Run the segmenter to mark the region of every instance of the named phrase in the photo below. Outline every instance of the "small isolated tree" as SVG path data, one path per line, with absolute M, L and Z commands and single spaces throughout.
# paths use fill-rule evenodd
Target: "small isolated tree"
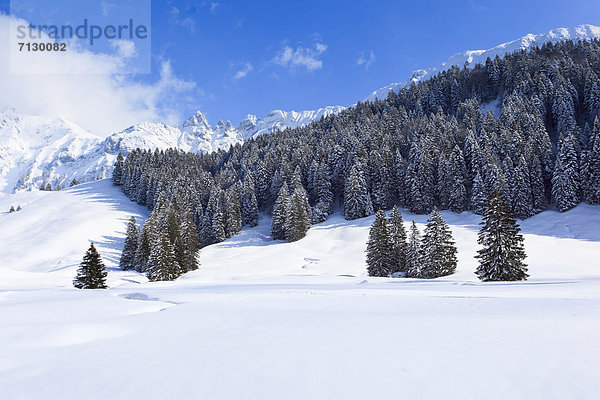
M 369 239 L 367 243 L 366 257 L 368 268 L 368 273 L 370 276 L 383 277 L 389 276 L 395 268 L 394 261 L 394 248 L 389 235 L 385 213 L 380 210 L 376 213 L 374 222 L 369 233 Z
M 75 186 L 79 184 L 78 180 L 75 177 L 71 182 L 69 186 L 71 187 Z
M 406 276 L 412 278 L 416 278 L 420 277 L 421 249 L 421 242 L 420 233 L 414 221 L 412 221 L 408 242 L 406 256 Z
M 16 211 L 21 211 L 22 209 L 20 205 L 18 205 L 16 209 Z
M 441 215 L 435 207 L 431 214 L 424 232 L 422 243 L 422 263 L 420 271 L 420 277 L 430 279 L 453 274 L 457 266 L 456 249 L 454 241 L 450 230 L 448 226 L 443 220 Z
M 407 234 L 404 225 L 401 213 L 395 205 L 390 214 L 388 221 L 388 228 L 394 251 L 393 254 L 394 262 L 394 267 L 391 273 L 399 272 L 406 273 L 406 263 L 407 241 Z
M 89 249 L 88 249 L 78 270 L 77 275 L 73 282 L 74 286 L 79 289 L 107 289 L 106 280 L 107 272 L 102 260 L 93 243 L 92 242 Z
M 495 191 L 492 195 L 488 207 L 483 216 L 482 227 L 479 233 L 478 243 L 484 247 L 478 251 L 479 265 L 475 273 L 483 281 L 509 281 L 524 280 L 528 277 L 526 264 L 522 261 L 526 258 L 523 243 L 523 237 L 520 233 L 520 228 L 513 218 L 505 201 L 499 192 Z
M 10 213 L 12 213 L 16 211 L 14 206 L 11 206 L 9 212 Z
M 135 261 L 135 257 L 137 249 L 140 230 L 138 226 L 134 217 L 132 216 L 129 221 L 123 250 L 121 255 L 119 267 L 124 270 L 136 269 Z

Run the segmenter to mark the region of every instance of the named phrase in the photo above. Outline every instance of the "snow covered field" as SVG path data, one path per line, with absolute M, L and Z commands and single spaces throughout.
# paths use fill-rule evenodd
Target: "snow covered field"
M 525 283 L 480 283 L 474 274 L 478 215 L 443 213 L 458 244 L 459 267 L 454 276 L 428 281 L 367 277 L 363 253 L 372 217 L 350 222 L 337 215 L 310 230 L 306 238 L 294 243 L 272 242 L 268 237 L 270 220 L 263 218 L 259 227 L 245 230 L 238 236 L 200 251 L 201 268 L 173 282 L 148 283 L 143 275 L 116 270 L 128 217 L 144 218 L 148 213 L 105 180 L 58 192 L 30 192 L 0 197 L 0 399 L 157 399 L 174 398 L 217 399 L 398 399 L 402 398 L 511 399 L 598 399 L 600 388 L 600 207 L 580 206 L 564 214 L 547 211 L 522 223 L 531 278 Z M 73 289 L 71 281 L 90 240 L 94 240 L 109 269 L 109 290 L 87 291 Z M 402 209 L 405 222 L 415 219 L 421 229 L 428 216 L 415 216 Z M 7 213 L 11 205 L 24 207 L 21 212 Z

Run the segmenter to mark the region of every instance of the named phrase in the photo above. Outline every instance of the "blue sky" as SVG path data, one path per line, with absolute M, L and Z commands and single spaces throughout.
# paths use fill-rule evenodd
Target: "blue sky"
M 556 4 L 545 1 L 320 1 L 237 1 L 229 0 L 207 1 L 156 1 L 152 3 L 152 74 L 136 76 L 137 80 L 147 83 L 157 81 L 162 63 L 169 61 L 174 75 L 183 80 L 196 83 L 194 87 L 177 106 L 186 115 L 200 108 L 214 125 L 219 119 L 229 119 L 236 125 L 248 112 L 264 117 L 271 109 L 300 110 L 329 105 L 350 105 L 382 86 L 405 79 L 413 69 L 436 66 L 455 53 L 469 49 L 485 49 L 530 33 L 540 33 L 556 27 L 590 24 L 600 25 L 600 1 L 573 1 Z M 6 0 L 0 3 L 6 9 Z

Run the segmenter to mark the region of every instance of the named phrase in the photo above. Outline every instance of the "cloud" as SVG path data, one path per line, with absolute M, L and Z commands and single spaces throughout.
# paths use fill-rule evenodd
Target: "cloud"
M 371 65 L 376 61 L 375 53 L 371 50 L 370 50 L 368 55 L 366 55 L 364 51 L 361 53 L 356 61 L 358 66 L 364 66 L 367 71 Z
M 169 22 L 174 25 L 180 26 L 188 29 L 191 33 L 195 33 L 196 28 L 196 24 L 195 20 L 191 15 L 183 16 L 179 8 L 173 6 L 170 10 Z
M 116 50 L 118 55 L 123 58 L 131 58 L 137 55 L 137 51 L 135 47 L 135 43 L 133 41 L 121 39 L 116 39 L 110 41 L 111 46 Z
M 107 16 L 109 15 L 111 11 L 117 7 L 118 6 L 114 3 L 107 1 L 102 1 L 101 4 L 102 15 L 106 17 Z
M 233 79 L 237 81 L 238 80 L 244 78 L 253 70 L 253 66 L 249 63 L 246 63 L 241 69 L 236 72 Z
M 293 69 L 304 69 L 307 71 L 314 71 L 322 68 L 323 63 L 320 57 L 327 49 L 327 45 L 320 42 L 321 41 L 316 41 L 313 47 L 308 47 L 298 46 L 294 48 L 287 45 L 286 44 L 272 60 L 273 63 L 282 67 Z
M 105 136 L 140 122 L 148 121 L 178 124 L 185 116 L 181 114 L 182 110 L 189 109 L 192 103 L 198 100 L 196 96 L 202 96 L 195 83 L 179 78 L 174 74 L 171 63 L 167 60 L 161 61 L 159 78 L 152 82 L 139 82 L 132 77 L 116 74 L 121 65 L 127 62 L 124 58 L 133 48 L 125 43 L 115 44 L 117 52 L 113 54 L 96 53 L 70 46 L 67 52 L 56 54 L 49 52 L 40 53 L 36 61 L 37 72 L 11 74 L 8 62 L 0 63 L 0 106 L 15 108 L 20 113 L 36 115 L 62 116 L 100 136 Z M 9 37 L 10 21 L 17 19 L 11 16 L 0 15 L 0 36 Z M 8 60 L 10 41 L 0 41 L 0 58 Z M 70 73 L 70 71 L 81 70 L 82 66 L 92 68 L 93 74 Z M 52 74 L 38 73 L 42 70 L 61 73 Z M 19 23 L 28 23 L 21 19 Z
M 217 8 L 221 6 L 221 3 L 215 1 L 211 1 L 210 4 L 210 11 L 213 13 L 215 13 L 217 9 Z

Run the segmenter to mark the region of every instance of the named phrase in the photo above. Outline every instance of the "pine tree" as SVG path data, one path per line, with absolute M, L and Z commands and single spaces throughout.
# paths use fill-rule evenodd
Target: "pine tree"
M 421 240 L 420 233 L 414 221 L 412 221 L 408 242 L 406 256 L 406 276 L 412 278 L 421 278 L 420 268 L 421 270 Z
M 395 205 L 390 214 L 388 221 L 388 228 L 394 251 L 393 256 L 394 261 L 393 263 L 394 267 L 391 272 L 393 273 L 397 272 L 406 273 L 407 240 L 407 234 L 404 225 L 401 213 Z
M 181 223 L 179 228 L 180 232 L 182 253 L 180 265 L 182 274 L 184 273 L 198 269 L 198 265 L 197 252 L 199 248 L 198 232 L 193 220 L 192 212 L 186 211 L 182 214 Z
M 451 232 L 448 226 L 443 220 L 441 215 L 435 207 L 430 216 L 428 223 L 425 228 L 422 243 L 422 264 L 420 270 L 420 277 L 430 279 L 449 275 L 454 273 L 457 263 L 456 252 L 457 252 Z
M 259 213 L 258 204 L 257 199 L 255 193 L 255 189 L 253 181 L 251 177 L 247 176 L 244 182 L 242 195 L 241 198 L 242 224 L 254 227 L 258 225 Z
M 153 243 L 148 264 L 148 279 L 151 281 L 168 281 L 176 279 L 181 274 L 181 270 L 176 260 L 175 251 L 166 234 L 163 234 Z
M 16 211 L 14 206 L 11 206 L 9 210 L 9 213 L 12 213 Z
M 272 213 L 272 220 L 271 235 L 274 240 L 287 240 L 288 224 L 287 217 L 290 204 L 287 184 L 283 184 L 280 189 Z
M 528 277 L 526 265 L 523 261 L 526 257 L 523 244 L 523 237 L 520 233 L 519 226 L 511 216 L 510 211 L 505 201 L 499 192 L 495 191 L 492 195 L 488 207 L 483 216 L 482 227 L 479 233 L 478 243 L 484 247 L 478 251 L 479 264 L 476 273 L 482 281 L 507 281 L 524 280 Z
M 306 192 L 300 183 L 293 192 L 289 202 L 286 221 L 287 221 L 287 232 L 286 236 L 288 241 L 291 242 L 302 239 L 306 234 L 310 226 L 310 209 Z
M 91 243 L 90 247 L 87 251 L 77 272 L 77 275 L 73 282 L 74 286 L 79 289 L 107 289 L 106 280 L 107 272 L 100 255 L 97 251 L 93 243 Z
M 394 247 L 389 234 L 385 213 L 380 210 L 376 213 L 374 222 L 369 233 L 369 239 L 367 243 L 366 258 L 369 276 L 384 277 L 389 276 L 396 268 L 394 253 Z
M 121 153 L 120 151 L 114 164 L 113 175 L 113 185 L 117 186 L 121 186 L 123 183 L 122 181 L 123 175 L 124 159 Z
M 574 139 L 571 134 L 565 138 L 561 137 L 559 150 L 552 179 L 552 192 L 557 208 L 562 212 L 566 211 L 577 205 L 579 201 L 579 180 L 578 171 L 579 169 L 577 155 L 574 144 Z
M 600 204 L 600 133 L 593 136 L 593 142 L 590 143 L 590 149 L 588 155 L 588 176 L 586 188 L 586 200 L 588 204 Z M 598 119 L 596 116 L 595 125 L 598 125 Z
M 358 163 L 353 166 L 347 179 L 344 191 L 344 215 L 347 220 L 352 220 L 365 217 L 369 215 L 373 214 L 373 208 L 364 175 L 359 164 Z
M 137 225 L 135 218 L 132 216 L 129 221 L 127 228 L 126 236 L 123 249 L 120 260 L 119 267 L 124 270 L 136 269 L 135 259 L 140 231 Z

